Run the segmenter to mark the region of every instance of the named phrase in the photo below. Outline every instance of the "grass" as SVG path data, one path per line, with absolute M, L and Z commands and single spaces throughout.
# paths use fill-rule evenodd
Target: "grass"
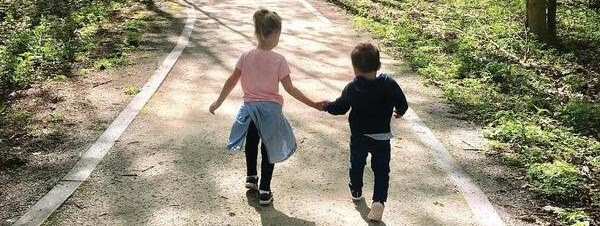
M 532 164 L 527 173 L 528 179 L 533 182 L 533 189 L 546 197 L 559 200 L 561 199 L 569 201 L 576 198 L 580 195 L 578 191 L 583 187 L 582 184 L 581 178 L 579 177 L 580 173 L 576 166 L 563 161 L 557 161 L 552 163 L 542 163 Z
M 40 147 L 51 148 L 44 139 L 51 143 L 60 140 L 58 135 L 41 133 L 49 130 L 39 128 L 61 127 L 66 117 L 60 113 L 51 113 L 43 119 L 32 119 L 33 114 L 10 104 L 18 102 L 20 97 L 13 97 L 12 92 L 29 88 L 32 84 L 45 81 L 58 82 L 70 82 L 70 78 L 95 70 L 106 70 L 129 64 L 128 52 L 143 43 L 143 34 L 149 31 L 148 25 L 162 20 L 157 18 L 157 14 L 145 6 L 154 2 L 153 0 L 68 0 L 46 1 L 13 0 L 3 2 L 0 7 L 0 125 L 0 166 L 18 166 L 27 160 L 27 153 Z M 132 87 L 125 91 L 131 95 L 139 92 L 139 88 Z M 105 125 L 97 124 L 90 129 L 105 129 Z M 43 145 L 35 144 L 40 141 Z
M 68 77 L 65 75 L 57 75 L 55 76 L 49 80 L 56 82 L 64 82 L 68 81 Z
M 50 121 L 54 123 L 60 122 L 64 121 L 64 115 L 60 113 L 53 113 L 49 114 Z
M 103 121 L 94 121 L 90 127 L 92 130 L 100 132 L 106 130 L 108 127 L 108 123 Z
M 535 193 L 545 202 L 569 208 L 579 208 L 597 221 L 600 217 L 598 193 L 600 182 L 600 142 L 600 104 L 600 22 L 600 12 L 585 1 L 571 0 L 559 2 L 558 13 L 559 44 L 554 46 L 539 42 L 525 30 L 523 23 L 525 13 L 523 0 L 499 1 L 477 0 L 424 1 L 411 0 L 329 0 L 353 13 L 355 26 L 369 31 L 381 40 L 384 48 L 402 58 L 418 73 L 442 89 L 445 97 L 461 117 L 485 124 L 485 136 L 489 139 L 488 150 L 501 156 L 507 164 L 522 167 Z
M 123 18 L 125 13 L 133 6 L 144 4 L 134 0 L 116 0 L 104 1 L 94 0 L 66 1 L 13 1 L 3 5 L 0 15 L 0 50 L 0 87 L 2 98 L 11 91 L 28 87 L 32 83 L 46 79 L 63 78 L 72 74 L 71 70 L 75 63 L 101 70 L 123 65 L 126 61 L 125 52 L 140 45 L 146 22 L 152 19 L 153 14 L 146 12 L 132 12 L 131 18 Z
M 139 86 L 135 85 L 131 85 L 124 88 L 124 93 L 128 95 L 135 95 L 141 92 L 142 90 Z
M 581 209 L 562 209 L 560 208 L 556 211 L 555 211 L 558 216 L 560 220 L 561 224 L 565 225 L 576 226 L 589 226 L 592 221 L 592 219 Z
M 127 58 L 123 56 L 117 56 L 119 57 L 101 58 L 96 60 L 93 64 L 93 68 L 96 70 L 103 70 L 110 69 L 124 65 L 126 65 L 128 62 Z

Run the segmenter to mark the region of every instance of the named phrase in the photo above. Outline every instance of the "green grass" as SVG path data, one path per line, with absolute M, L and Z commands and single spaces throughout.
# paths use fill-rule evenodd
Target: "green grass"
M 559 208 L 556 212 L 560 220 L 563 225 L 576 226 L 589 226 L 592 219 L 581 209 L 563 209 Z
M 49 115 L 50 121 L 55 123 L 64 121 L 64 115 L 60 113 L 52 113 L 50 114 Z
M 90 129 L 100 132 L 106 130 L 108 127 L 108 123 L 103 121 L 96 121 L 91 124 L 93 125 L 90 125 Z
M 61 74 L 57 75 L 50 79 L 51 81 L 58 82 L 64 82 L 68 81 L 69 78 L 65 75 L 59 75 Z
M 542 163 L 532 164 L 527 173 L 528 179 L 534 182 L 533 189 L 540 194 L 551 199 L 566 200 L 570 200 L 578 197 L 582 186 L 581 178 L 579 177 L 580 173 L 576 166 L 563 161 L 556 161 L 552 163 Z
M 123 56 L 118 56 L 120 57 L 103 58 L 97 59 L 93 64 L 93 68 L 97 70 L 103 70 L 110 69 L 124 65 L 128 63 L 128 62 L 127 58 Z
M 0 167 L 9 165 L 16 166 L 26 161 L 26 152 L 33 148 L 27 146 L 29 142 L 38 139 L 54 139 L 53 135 L 39 134 L 39 128 L 49 125 L 59 127 L 65 120 L 64 115 L 57 113 L 48 114 L 47 120 L 33 121 L 31 113 L 17 109 L 11 105 L 10 94 L 14 91 L 26 89 L 32 84 L 43 81 L 60 82 L 70 82 L 69 78 L 84 74 L 88 71 L 109 69 L 128 64 L 128 51 L 139 46 L 143 40 L 143 33 L 147 32 L 146 23 L 152 23 L 157 14 L 144 8 L 149 4 L 153 4 L 154 0 L 60 0 L 52 1 L 12 0 L 0 2 Z M 106 125 L 94 124 L 91 129 L 103 130 Z M 140 92 L 132 88 L 129 93 Z
M 119 13 L 138 3 L 134 0 L 112 0 L 108 1 L 92 0 L 73 1 L 69 0 L 55 1 L 25 1 L 19 0 L 9 2 L 3 5 L 0 15 L 0 49 L 0 89 L 4 95 L 13 90 L 24 88 L 33 83 L 41 80 L 70 75 L 73 63 L 77 62 L 81 64 L 92 66 L 97 69 L 111 68 L 122 64 L 114 61 L 123 56 L 124 52 L 141 44 L 146 21 L 150 20 L 153 15 L 148 12 L 138 12 L 132 15 L 132 19 L 122 19 Z
M 132 19 L 134 20 L 129 20 L 124 23 L 122 29 L 125 33 L 123 40 L 123 44 L 126 46 L 131 46 L 135 47 L 139 46 L 142 40 L 142 31 L 144 24 L 144 23 L 143 19 Z
M 135 95 L 142 91 L 142 90 L 139 86 L 135 85 L 131 85 L 124 88 L 124 93 L 128 95 Z
M 485 125 L 485 136 L 491 140 L 488 150 L 500 154 L 507 164 L 522 167 L 527 174 L 533 190 L 541 198 L 566 207 L 581 207 L 585 211 L 592 211 L 597 218 L 600 213 L 592 207 L 600 204 L 597 197 L 600 181 L 599 161 L 600 157 L 600 82 L 597 78 L 600 70 L 600 11 L 588 7 L 587 1 L 570 0 L 559 2 L 558 15 L 559 44 L 555 47 L 539 42 L 525 31 L 523 21 L 525 13 L 523 0 L 500 1 L 478 0 L 423 1 L 415 0 L 330 0 L 355 14 L 354 23 L 356 27 L 366 29 L 380 39 L 385 49 L 408 62 L 411 67 L 431 83 L 440 87 L 454 109 L 463 118 L 480 122 Z M 590 172 L 586 176 L 580 171 L 586 167 Z

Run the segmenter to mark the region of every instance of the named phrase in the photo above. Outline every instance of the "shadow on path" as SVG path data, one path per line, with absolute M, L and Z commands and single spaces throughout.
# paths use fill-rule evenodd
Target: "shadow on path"
M 254 207 L 256 212 L 260 215 L 261 221 L 261 225 L 265 226 L 270 225 L 276 225 L 299 226 L 305 226 L 307 225 L 312 226 L 316 225 L 315 222 L 300 219 L 288 216 L 286 214 L 275 209 L 274 205 L 272 204 L 268 206 L 260 206 L 258 203 L 258 195 L 257 191 L 251 190 L 247 190 L 246 194 L 248 205 Z
M 365 200 L 366 199 L 362 199 L 358 201 L 353 201 L 355 205 L 355 209 L 360 213 L 361 217 L 364 221 L 368 223 L 369 226 L 386 226 L 386 225 L 383 221 L 379 222 L 377 222 L 371 221 L 367 219 L 367 216 L 370 211 L 370 209 L 367 204 Z

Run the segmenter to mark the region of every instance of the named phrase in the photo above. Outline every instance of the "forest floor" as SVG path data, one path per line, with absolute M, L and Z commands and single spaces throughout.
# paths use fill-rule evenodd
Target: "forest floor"
M 149 26 L 144 31 L 144 37 L 139 47 L 127 52 L 127 64 L 116 68 L 101 70 L 83 67 L 77 69 L 73 77 L 66 81 L 43 81 L 27 89 L 14 92 L 10 98 L 10 119 L 2 122 L 11 127 L 22 127 L 20 132 L 8 138 L 15 144 L 14 148 L 21 150 L 18 154 L 19 161 L 4 162 L 0 170 L 0 225 L 9 224 L 14 221 L 43 196 L 71 169 L 80 156 L 108 126 L 133 97 L 129 90 L 142 86 L 174 46 L 183 25 L 182 21 L 184 6 L 165 1 L 157 1 L 156 7 L 136 8 L 132 10 L 152 16 L 146 22 Z M 111 40 L 117 43 L 121 40 Z
M 327 26 L 299 1 L 291 0 L 198 0 L 188 2 L 198 11 L 198 18 L 188 46 L 160 88 L 93 173 L 47 221 L 47 225 L 356 225 L 372 224 L 365 220 L 369 207 L 373 176 L 369 168 L 365 172 L 365 201 L 354 203 L 350 200 L 347 187 L 347 178 L 349 130 L 346 117 L 336 117 L 312 110 L 285 94 L 284 112 L 292 124 L 299 146 L 295 155 L 285 162 L 276 165 L 272 187 L 275 201 L 271 207 L 258 207 L 255 193 L 244 190 L 245 166 L 243 153 L 229 154 L 224 149 L 232 121 L 241 102 L 241 90 L 238 86 L 215 115 L 208 114 L 208 106 L 214 100 L 241 52 L 251 49 L 254 41 L 251 15 L 260 5 L 276 11 L 284 18 L 280 45 L 274 50 L 285 55 L 292 69 L 292 79 L 297 87 L 315 100 L 334 99 L 353 77 L 349 56 L 351 50 L 358 42 L 376 42 L 367 32 L 353 29 L 351 17 L 335 6 L 316 1 L 310 2 L 334 24 Z M 53 151 L 32 154 L 30 160 L 22 167 L 0 171 L 1 201 L 0 224 L 10 224 L 57 182 L 132 97 L 123 94 L 123 88 L 132 85 L 141 86 L 171 49 L 182 27 L 183 15 L 180 10 L 164 10 L 173 27 L 154 34 L 130 65 L 117 69 L 83 75 L 75 83 L 47 83 L 22 92 L 23 103 L 30 103 L 41 97 L 59 99 L 55 106 L 41 106 L 30 109 L 47 116 L 50 108 L 62 110 L 65 117 L 59 123 L 66 126 L 65 137 Z M 392 72 L 405 93 L 411 107 L 466 170 L 487 196 L 507 225 L 546 225 L 555 223 L 547 214 L 539 212 L 539 207 L 529 193 L 520 188 L 526 183 L 517 171 L 487 156 L 481 151 L 486 143 L 480 126 L 457 118 L 436 88 L 424 85 L 423 80 L 401 61 L 395 60 L 385 53 L 383 71 Z M 406 119 L 393 120 L 392 158 L 389 196 L 383 222 L 375 225 L 478 225 L 477 221 L 464 198 L 428 149 L 417 137 Z

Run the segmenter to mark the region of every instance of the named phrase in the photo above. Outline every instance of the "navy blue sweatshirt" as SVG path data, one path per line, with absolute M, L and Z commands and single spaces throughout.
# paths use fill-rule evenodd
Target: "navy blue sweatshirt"
M 358 135 L 382 133 L 386 133 L 390 132 L 390 124 L 393 111 L 395 109 L 397 114 L 402 115 L 407 111 L 408 105 L 404 94 L 399 86 L 393 78 L 386 74 L 382 74 L 371 81 L 361 77 L 357 77 L 344 88 L 340 97 L 325 106 L 325 110 L 331 114 L 336 115 L 343 115 L 351 109 L 349 117 L 350 128 L 353 135 Z

